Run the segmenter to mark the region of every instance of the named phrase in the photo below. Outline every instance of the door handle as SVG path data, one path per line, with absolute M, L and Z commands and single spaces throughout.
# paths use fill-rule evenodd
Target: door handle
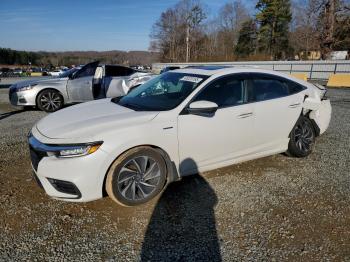
M 246 118 L 251 116 L 254 114 L 251 112 L 247 113 L 244 113 L 237 116 L 237 118 L 242 119 L 242 118 Z
M 295 103 L 288 106 L 290 108 L 296 108 L 300 106 L 300 103 Z

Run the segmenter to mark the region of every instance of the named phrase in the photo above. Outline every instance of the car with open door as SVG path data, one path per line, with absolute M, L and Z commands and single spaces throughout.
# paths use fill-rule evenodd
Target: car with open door
M 127 206 L 139 205 L 148 201 L 160 193 L 167 184 L 184 176 L 206 171 L 266 156 L 285 152 L 294 157 L 306 157 L 312 152 L 317 137 L 325 132 L 328 127 L 331 116 L 331 105 L 326 96 L 326 89 L 281 73 L 253 68 L 193 67 L 166 72 L 154 78 L 122 97 L 92 101 L 67 108 L 46 116 L 33 127 L 29 136 L 29 144 L 33 170 L 37 179 L 48 195 L 57 199 L 81 202 L 95 200 L 103 197 L 105 192 L 117 203 Z
M 124 66 L 114 65 L 100 65 L 97 60 L 82 67 L 74 68 L 63 73 L 57 77 L 45 78 L 41 78 L 33 80 L 21 81 L 10 86 L 9 91 L 9 99 L 11 104 L 15 106 L 35 106 L 40 109 L 47 112 L 53 112 L 61 109 L 64 105 L 89 101 L 91 100 L 109 97 L 122 96 L 129 92 L 129 90 L 147 81 L 155 75 L 138 71 Z

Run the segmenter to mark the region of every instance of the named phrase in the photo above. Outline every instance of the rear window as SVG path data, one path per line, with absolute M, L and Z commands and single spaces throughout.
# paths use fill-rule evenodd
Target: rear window
M 253 90 L 253 96 L 255 101 L 261 101 L 273 99 L 286 96 L 289 95 L 289 91 L 288 86 L 276 79 L 260 78 L 256 78 L 258 79 L 253 79 L 252 78 L 251 83 Z
M 286 96 L 295 94 L 300 92 L 306 89 L 303 85 L 287 79 L 280 77 L 267 74 L 261 74 L 257 73 L 255 74 L 251 74 L 248 81 L 248 85 L 249 101 L 261 101 L 273 99 Z
M 297 83 L 292 81 L 287 81 L 289 82 L 286 82 L 288 86 L 289 90 L 289 94 L 295 94 L 304 90 L 305 90 L 305 87 Z

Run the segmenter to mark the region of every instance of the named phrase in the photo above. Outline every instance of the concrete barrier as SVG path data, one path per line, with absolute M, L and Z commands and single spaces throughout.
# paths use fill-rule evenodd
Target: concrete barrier
M 350 87 L 350 74 L 331 74 L 328 80 L 327 85 L 327 86 L 334 87 Z
M 290 74 L 298 73 L 307 74 L 308 80 L 327 80 L 331 74 L 350 74 L 350 60 L 313 60 L 311 61 L 249 61 L 217 62 L 205 62 L 183 63 L 156 63 L 152 64 L 152 71 L 158 72 L 162 69 L 167 66 L 180 66 L 178 67 L 194 66 L 209 65 L 224 66 L 251 67 L 264 69 L 273 70 Z

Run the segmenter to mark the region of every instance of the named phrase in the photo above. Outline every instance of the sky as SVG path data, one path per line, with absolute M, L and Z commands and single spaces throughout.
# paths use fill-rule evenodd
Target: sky
M 159 18 L 161 13 L 178 2 L 178 0 L 57 0 L 0 0 L 0 47 L 31 51 L 74 51 L 79 50 L 83 51 L 90 50 L 102 51 L 109 50 L 147 50 L 149 46 L 151 28 L 155 21 Z M 201 0 L 212 14 L 217 13 L 220 7 L 230 0 Z

